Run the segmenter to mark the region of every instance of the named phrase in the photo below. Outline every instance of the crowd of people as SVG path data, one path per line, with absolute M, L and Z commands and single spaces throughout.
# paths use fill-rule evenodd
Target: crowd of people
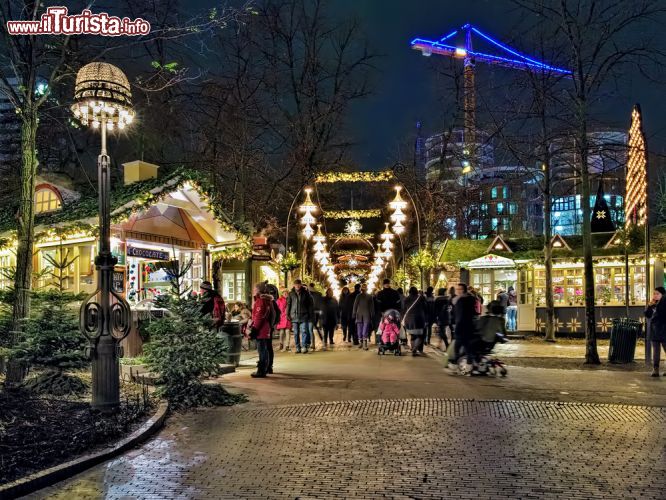
M 375 294 L 369 293 L 366 284 L 356 284 L 352 288 L 344 287 L 339 298 L 335 297 L 330 287 L 322 294 L 313 282 L 308 286 L 296 279 L 291 290 L 283 288 L 279 291 L 267 283 L 259 283 L 254 290 L 254 304 L 249 318 L 250 337 L 257 340 L 259 355 L 258 371 L 252 376 L 263 377 L 272 372 L 273 349 L 271 340 L 274 332 L 279 340 L 279 350 L 305 354 L 317 349 L 318 341 L 323 352 L 335 345 L 334 335 L 339 326 L 342 332 L 342 342 L 368 351 L 373 333 L 381 332 L 379 342 L 407 344 L 414 357 L 424 355 L 424 346 L 432 342 L 433 326 L 437 325 L 439 348 L 448 349 L 452 340 L 456 339 L 456 358 L 462 351 L 471 358 L 473 351 L 472 341 L 477 329 L 476 318 L 481 314 L 483 299 L 474 289 L 462 283 L 448 289 L 440 288 L 435 296 L 433 286 L 421 291 L 412 286 L 405 295 L 402 290 L 393 288 L 389 280 L 384 280 L 382 288 Z M 496 313 L 504 326 L 504 317 L 510 304 L 509 293 L 504 307 L 501 297 L 491 303 L 490 314 Z M 247 318 L 248 312 L 240 307 L 239 317 Z M 271 294 L 269 288 L 274 288 L 275 292 Z

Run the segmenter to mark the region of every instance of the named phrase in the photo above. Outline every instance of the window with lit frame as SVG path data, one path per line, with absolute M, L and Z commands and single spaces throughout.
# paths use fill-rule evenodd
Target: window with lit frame
M 51 212 L 57 210 L 58 210 L 63 206 L 60 197 L 51 189 L 47 188 L 37 189 L 35 196 L 35 214 Z

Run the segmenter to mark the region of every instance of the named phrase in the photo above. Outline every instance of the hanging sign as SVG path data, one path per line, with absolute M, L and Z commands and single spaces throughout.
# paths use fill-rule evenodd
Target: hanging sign
M 115 271 L 114 269 L 112 277 L 112 288 L 114 292 L 119 293 L 124 293 L 125 289 L 125 272 L 121 270 L 122 271 Z
M 490 268 L 511 267 L 515 267 L 515 262 L 511 259 L 499 256 L 493 254 L 489 254 L 473 260 L 469 262 L 466 267 L 471 269 L 478 268 Z
M 127 255 L 131 257 L 136 257 L 149 260 L 169 260 L 171 255 L 167 252 L 156 250 L 137 247 L 127 246 Z

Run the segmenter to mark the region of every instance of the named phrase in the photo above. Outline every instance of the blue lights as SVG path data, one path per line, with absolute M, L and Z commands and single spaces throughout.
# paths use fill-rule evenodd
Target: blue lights
M 522 54 L 515 50 L 503 44 L 482 32 L 470 24 L 466 24 L 460 29 L 465 30 L 472 31 L 500 49 L 516 57 L 514 58 L 505 57 L 469 50 L 442 43 L 456 35 L 461 30 L 456 30 L 443 37 L 438 41 L 427 40 L 420 38 L 416 38 L 411 41 L 411 45 L 416 48 L 423 50 L 427 48 L 434 49 L 443 54 L 455 57 L 475 58 L 483 62 L 494 63 L 514 67 L 518 69 L 533 69 L 546 70 L 555 73 L 567 76 L 571 76 L 572 72 L 566 69 L 555 67 Z

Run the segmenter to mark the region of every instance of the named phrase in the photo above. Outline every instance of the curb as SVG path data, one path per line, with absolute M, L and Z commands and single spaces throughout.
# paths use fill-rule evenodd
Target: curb
M 160 402 L 156 413 L 138 429 L 129 436 L 105 449 L 35 473 L 7 484 L 0 487 L 0 500 L 17 498 L 29 494 L 75 475 L 103 462 L 119 455 L 145 441 L 159 430 L 163 425 L 167 415 L 169 407 L 168 402 Z

